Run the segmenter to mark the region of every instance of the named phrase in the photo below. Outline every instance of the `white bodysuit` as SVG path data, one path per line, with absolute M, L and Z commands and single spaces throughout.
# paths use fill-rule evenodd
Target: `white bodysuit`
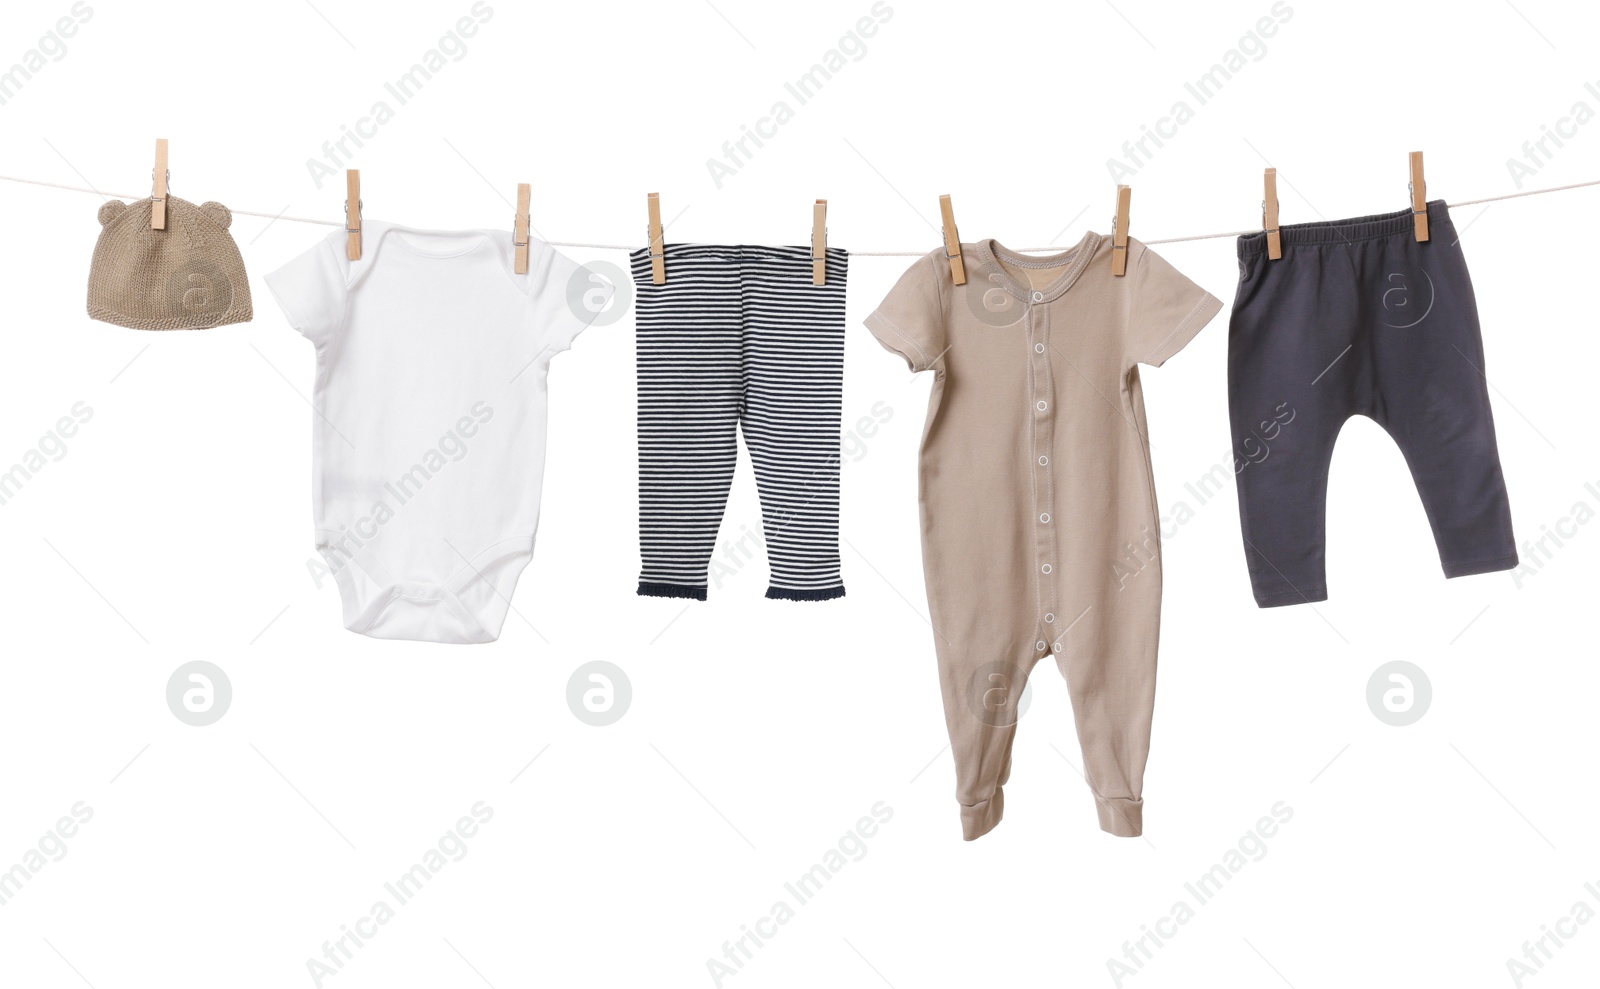
M 427 232 L 368 220 L 361 261 L 347 260 L 344 231 L 337 231 L 265 279 L 290 323 L 316 346 L 317 368 L 313 394 L 313 509 L 316 545 L 337 579 L 347 629 L 374 637 L 454 643 L 490 642 L 498 638 L 519 575 L 532 556 L 546 448 L 548 364 L 592 320 L 592 311 L 568 301 L 573 288 L 594 292 L 577 265 L 539 240 L 531 240 L 528 274 L 514 274 L 512 239 L 507 231 Z

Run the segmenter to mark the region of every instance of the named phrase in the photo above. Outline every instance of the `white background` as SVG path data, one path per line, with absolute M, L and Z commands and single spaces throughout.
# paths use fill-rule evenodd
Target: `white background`
M 240 215 L 233 226 L 256 292 L 254 322 L 197 333 L 148 334 L 87 320 L 83 296 L 99 198 L 1 182 L 0 468 L 16 462 L 81 401 L 94 416 L 1 510 L 0 870 L 20 863 L 80 800 L 94 815 L 0 910 L 0 985 L 38 987 L 313 987 L 308 965 L 481 800 L 494 817 L 325 986 L 716 985 L 707 967 L 881 801 L 893 818 L 723 986 L 1116 985 L 1107 967 L 1281 801 L 1294 815 L 1124 986 L 1514 986 L 1506 964 L 1600 882 L 1593 761 L 1597 525 L 1580 526 L 1535 574 L 1446 579 L 1401 455 L 1373 422 L 1352 420 L 1335 453 L 1329 499 L 1329 602 L 1263 611 L 1250 598 L 1232 486 L 1201 507 L 1184 487 L 1227 459 L 1226 310 L 1176 359 L 1144 376 L 1160 505 L 1197 509 L 1166 541 L 1161 668 L 1143 840 L 1103 835 L 1083 780 L 1064 684 L 1045 663 L 1019 728 L 1004 823 L 977 843 L 961 842 L 919 555 L 914 466 L 928 390 L 859 325 L 910 259 L 856 257 L 850 263 L 843 524 L 847 599 L 820 605 L 767 601 L 760 557 L 720 583 L 705 604 L 638 598 L 632 318 L 587 331 L 554 365 L 543 527 L 499 643 L 466 648 L 372 640 L 342 629 L 335 589 L 308 574 L 311 347 L 285 324 L 261 278 L 328 229 Z M 832 245 L 867 251 L 933 249 L 940 193 L 953 193 L 963 238 L 1064 245 L 1108 224 L 1114 193 L 1106 161 L 1182 99 L 1195 114 L 1133 179 L 1134 236 L 1150 239 L 1257 227 L 1263 165 L 1279 168 L 1284 223 L 1405 208 L 1407 151 L 1427 151 L 1429 196 L 1459 201 L 1518 191 L 1505 162 L 1590 94 L 1597 15 L 1553 0 L 1419 4 L 1291 0 L 1292 16 L 1205 106 L 1185 90 L 1270 13 L 1271 2 L 918 5 L 907 0 L 804 107 L 783 91 L 870 13 L 870 0 L 523 6 L 491 0 L 491 19 L 358 153 L 368 216 L 428 227 L 506 227 L 517 181 L 533 183 L 534 226 L 547 240 L 640 244 L 647 191 L 661 192 L 671 241 L 803 243 L 814 197 L 828 197 Z M 316 187 L 305 164 L 471 10 L 472 2 L 92 3 L 88 23 L 0 109 L 0 173 L 146 195 L 154 137 L 171 138 L 174 195 L 249 210 L 340 220 L 343 176 Z M 1498 436 L 1519 541 L 1537 540 L 1582 502 L 1597 510 L 1593 213 L 1600 189 L 1461 208 L 1455 218 L 1477 284 Z M 189 660 L 216 662 L 232 681 L 233 705 L 216 725 L 189 727 L 167 709 L 167 678 Z M 632 681 L 632 706 L 615 725 L 591 728 L 568 710 L 567 679 L 593 659 L 618 663 Z M 1368 677 L 1397 658 L 1427 671 L 1433 707 L 1412 727 L 1388 727 L 1367 708 Z M 0 12 L 0 66 L 23 55 L 71 9 L 70 0 L 10 0 Z M 1600 964 L 1600 923 L 1586 924 L 1524 985 L 1591 986 Z M 705 162 L 785 98 L 795 117 L 719 190 Z M 1600 123 L 1584 124 L 1523 189 L 1600 179 Z M 1225 302 L 1238 273 L 1229 239 L 1157 248 Z M 760 523 L 744 453 L 723 534 Z M 854 425 L 880 402 L 893 416 L 869 437 Z M 625 264 L 618 251 L 572 250 L 575 259 Z

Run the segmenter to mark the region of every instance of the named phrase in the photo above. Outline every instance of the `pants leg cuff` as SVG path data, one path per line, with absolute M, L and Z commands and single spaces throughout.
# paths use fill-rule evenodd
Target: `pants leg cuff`
M 1142 798 L 1134 799 L 1115 797 L 1106 798 L 1097 796 L 1096 800 L 1100 826 L 1106 832 L 1119 837 L 1137 837 L 1142 835 Z
M 638 595 L 645 596 L 675 598 L 683 598 L 703 601 L 707 600 L 707 588 L 703 586 L 695 586 L 641 581 L 638 586 Z
M 1302 585 L 1299 589 L 1275 590 L 1255 589 L 1254 596 L 1259 608 L 1268 608 L 1326 601 L 1328 597 L 1326 585 L 1321 583 Z
M 1454 563 L 1446 563 L 1441 566 L 1447 579 L 1514 569 L 1520 564 L 1518 554 L 1513 550 L 1509 555 L 1482 560 L 1476 560 Z
M 964 840 L 972 841 L 991 831 L 1003 818 L 1003 789 L 997 787 L 990 799 L 971 805 L 960 804 Z
M 765 596 L 770 599 L 805 601 L 816 601 L 836 599 L 845 596 L 845 588 L 840 585 L 829 588 L 813 588 L 799 589 L 769 586 Z

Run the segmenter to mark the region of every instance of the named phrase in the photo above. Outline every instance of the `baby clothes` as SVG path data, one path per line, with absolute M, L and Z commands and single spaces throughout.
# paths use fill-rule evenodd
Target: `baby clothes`
M 844 596 L 839 551 L 839 494 L 842 390 L 847 252 L 828 248 L 825 285 L 814 285 L 809 247 L 670 245 L 665 247 L 666 283 L 654 285 L 648 249 L 630 254 L 636 297 L 640 487 L 641 595 L 706 599 L 711 560 L 736 464 L 736 432 L 742 424 L 759 491 L 770 574 L 769 599 L 820 600 Z
M 1256 602 L 1261 608 L 1325 600 L 1325 504 L 1330 462 L 1337 435 L 1351 415 L 1366 415 L 1385 428 L 1405 456 L 1432 527 L 1445 575 L 1453 577 L 1515 568 L 1518 561 L 1488 395 L 1483 347 L 1470 276 L 1445 202 L 1428 203 L 1431 240 L 1416 242 L 1411 211 L 1281 227 L 1282 259 L 1268 260 L 1263 232 L 1238 238 L 1241 277 L 1231 322 L 1229 354 L 1230 411 L 1236 446 L 1235 470 L 1246 556 Z
M 512 238 L 504 231 L 431 232 L 367 220 L 362 260 L 347 260 L 344 231 L 337 231 L 266 278 L 290 324 L 315 344 L 317 367 L 313 396 L 313 509 L 317 547 L 337 579 L 346 628 L 374 637 L 456 643 L 485 643 L 498 638 L 517 580 L 531 556 L 538 519 L 546 440 L 548 363 L 589 323 L 590 309 L 568 305 L 568 288 L 581 268 L 537 239 L 531 241 L 528 274 L 514 274 Z
M 102 204 L 97 214 L 102 227 L 93 255 L 89 278 L 87 312 L 94 319 L 131 328 L 150 330 L 201 329 L 250 321 L 253 314 L 249 283 L 240 252 L 228 231 L 232 218 L 231 210 L 216 201 L 197 205 L 170 195 L 166 197 L 166 220 L 164 229 L 152 228 L 153 200 L 148 198 L 128 204 L 113 199 Z
M 1046 258 L 1017 254 L 990 240 L 963 245 L 969 280 L 956 286 L 942 248 L 914 263 L 866 322 L 877 339 L 917 371 L 935 371 L 919 466 L 922 545 L 930 610 L 965 839 L 978 838 L 1000 822 L 1019 699 L 1034 663 L 1053 656 L 1069 687 L 1088 781 L 1103 830 L 1122 837 L 1142 834 L 1142 786 L 1153 708 L 1160 598 L 1159 531 L 1138 364 L 1160 365 L 1184 346 L 1220 310 L 1220 303 L 1139 242 L 1130 240 L 1126 277 L 1111 275 L 1111 238 L 1089 232 L 1074 249 Z

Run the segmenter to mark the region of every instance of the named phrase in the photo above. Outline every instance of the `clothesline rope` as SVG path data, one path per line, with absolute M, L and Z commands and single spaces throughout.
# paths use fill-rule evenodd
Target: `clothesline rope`
M 1565 185 L 1455 202 L 1448 204 L 1456 208 L 1596 186 L 1600 186 L 1600 179 Z M 146 197 L 136 194 L 114 192 L 11 176 L 0 175 L 0 181 L 31 185 L 135 201 Z M 239 215 L 333 227 L 343 226 L 342 221 L 290 216 L 285 213 L 271 213 L 229 208 L 234 215 Z M 1143 240 L 1148 246 L 1227 238 L 1259 232 L 1259 228 L 1216 233 Z M 628 245 L 550 241 L 551 246 L 575 249 L 612 250 L 630 252 L 644 245 Z M 920 257 L 929 251 L 851 251 L 850 256 L 877 257 Z M 1019 248 L 1026 253 L 1069 251 L 1073 245 Z

